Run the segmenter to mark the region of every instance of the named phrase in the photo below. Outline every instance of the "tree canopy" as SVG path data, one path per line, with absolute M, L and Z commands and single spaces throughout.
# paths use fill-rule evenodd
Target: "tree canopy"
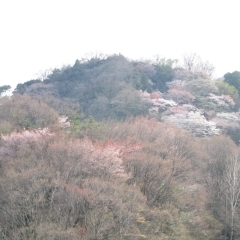
M 70 65 L 44 72 L 39 79 L 34 79 L 18 85 L 13 95 L 0 98 L 0 239 L 31 239 L 35 240 L 49 239 L 132 240 L 142 239 L 161 240 L 169 239 L 188 240 L 236 240 L 240 238 L 240 214 L 239 195 L 240 160 L 239 139 L 240 125 L 239 96 L 238 89 L 231 83 L 236 83 L 239 74 L 226 74 L 224 81 L 212 80 L 209 74 L 212 68 L 202 63 L 196 63 L 191 57 L 185 68 L 177 66 L 175 60 L 157 57 L 156 61 L 144 60 L 130 60 L 120 54 L 108 56 L 97 55 L 87 59 L 81 59 Z M 6 91 L 10 86 L 1 86 L 2 92 Z
M 229 72 L 224 75 L 224 81 L 229 84 L 235 87 L 238 91 L 240 94 L 240 73 L 239 71 L 235 71 L 231 73 Z
M 0 95 L 5 92 L 11 89 L 11 86 L 9 85 L 2 85 L 4 86 L 0 86 Z

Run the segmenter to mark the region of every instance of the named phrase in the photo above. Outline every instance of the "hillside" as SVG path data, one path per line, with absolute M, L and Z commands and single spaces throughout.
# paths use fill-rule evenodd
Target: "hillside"
M 185 65 L 181 67 L 177 65 L 177 60 L 158 58 L 154 61 L 132 61 L 127 59 L 121 55 L 117 55 L 77 60 L 73 66 L 68 66 L 61 69 L 55 69 L 51 72 L 42 76 L 43 82 L 39 79 L 29 81 L 23 84 L 19 84 L 14 92 L 22 94 L 25 93 L 35 98 L 39 98 L 63 115 L 69 116 L 73 114 L 86 118 L 92 115 L 96 121 L 111 119 L 124 120 L 129 117 L 144 116 L 153 117 L 162 122 L 171 123 L 181 128 L 187 129 L 195 135 L 200 136 L 224 134 L 229 134 L 234 141 L 238 144 L 239 139 L 238 135 L 239 131 L 239 97 L 238 92 L 240 89 L 238 82 L 240 82 L 240 74 L 232 73 L 228 73 L 225 80 L 212 80 L 211 75 L 213 71 L 212 65 L 207 62 L 196 61 L 197 57 L 195 54 L 185 57 Z
M 38 79 L 34 79 L 18 85 L 12 97 L 0 97 L 0 239 L 43 239 L 138 240 L 142 239 L 161 240 L 171 239 L 175 240 L 213 240 L 240 239 L 240 214 L 239 197 L 240 181 L 239 122 L 238 75 L 229 73 L 221 80 L 211 80 L 212 66 L 201 62 L 192 66 L 187 60 L 185 66 L 178 66 L 175 60 L 157 58 L 156 61 L 131 61 L 120 55 L 77 60 L 74 65 L 56 69 Z M 3 85 L 3 90 L 9 87 Z

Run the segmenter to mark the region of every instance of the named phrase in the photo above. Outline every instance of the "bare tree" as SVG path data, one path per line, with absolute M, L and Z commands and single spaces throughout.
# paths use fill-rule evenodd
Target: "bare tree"
M 223 192 L 226 198 L 226 206 L 227 206 L 229 202 L 230 207 L 230 240 L 232 240 L 234 235 L 235 226 L 234 225 L 235 220 L 236 206 L 237 208 L 240 192 L 240 163 L 239 154 L 236 150 L 228 157 L 227 161 L 225 179 L 224 177 L 225 183 L 225 189 L 223 189 Z
M 39 70 L 39 72 L 35 74 L 36 77 L 42 81 L 48 78 L 48 77 L 53 71 L 53 69 L 51 68 L 49 69 L 43 70 Z
M 185 54 L 184 57 L 183 61 L 184 61 L 183 65 L 185 69 L 189 71 L 194 72 L 199 64 L 199 63 L 201 60 L 199 56 L 195 53 L 191 53 L 189 54 Z
M 215 69 L 213 65 L 207 61 L 204 62 L 201 58 L 201 57 L 199 56 L 195 53 L 188 53 L 190 54 L 185 54 L 183 58 L 183 68 L 184 68 L 189 71 L 194 73 L 201 74 L 205 75 L 207 77 L 211 77 Z
M 240 191 L 240 158 L 239 151 L 234 143 L 229 138 L 223 137 L 215 137 L 208 141 L 205 150 L 210 153 L 209 163 L 207 165 L 208 171 L 206 179 L 207 184 L 209 192 L 211 196 L 211 207 L 214 214 L 225 225 L 224 232 L 225 240 L 228 239 L 233 240 L 236 233 L 237 210 L 238 206 Z

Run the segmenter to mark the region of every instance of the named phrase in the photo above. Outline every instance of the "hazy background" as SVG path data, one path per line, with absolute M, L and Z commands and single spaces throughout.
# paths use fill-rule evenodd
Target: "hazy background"
M 9 0 L 0 2 L 0 56 L 1 76 L 0 85 L 8 84 L 15 87 L 17 83 L 21 83 L 36 77 L 39 72 L 49 68 L 60 67 L 65 64 L 73 64 L 77 58 L 82 58 L 86 53 L 95 52 L 107 54 L 120 53 L 131 59 L 150 58 L 157 54 L 170 58 L 176 58 L 181 59 L 184 53 L 195 52 L 201 56 L 203 60 L 207 60 L 216 67 L 215 77 L 219 77 L 228 72 L 239 70 L 240 43 L 239 24 L 240 20 L 239 9 L 239 1 L 231 0 L 146 0 L 57 0 Z

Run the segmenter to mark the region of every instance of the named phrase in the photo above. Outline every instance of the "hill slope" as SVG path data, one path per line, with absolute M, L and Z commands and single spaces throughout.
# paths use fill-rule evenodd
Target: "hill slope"
M 217 134 L 229 134 L 235 142 L 239 141 L 238 133 L 240 125 L 239 126 L 238 92 L 235 87 L 221 80 L 216 81 L 209 78 L 209 73 L 207 67 L 198 71 L 194 71 L 175 66 L 175 61 L 167 59 L 158 59 L 154 62 L 146 61 L 131 61 L 120 55 L 114 55 L 103 58 L 94 57 L 88 60 L 76 61 L 73 66 L 64 67 L 61 69 L 54 69 L 42 82 L 38 79 L 29 81 L 23 84 L 19 84 L 15 90 L 16 93 L 24 93 L 44 101 L 53 108 L 58 111 L 60 115 L 79 115 L 83 117 L 93 116 L 98 121 L 109 119 L 114 119 L 123 120 L 133 116 L 148 116 L 157 118 L 160 121 L 172 123 L 182 128 L 190 130 L 195 136 L 203 136 Z
M 95 58 L 84 61 L 76 61 L 75 65 L 53 70 L 43 81 L 36 79 L 18 85 L 13 96 L 0 98 L 0 239 L 75 239 L 84 238 L 94 240 L 138 240 L 142 239 L 161 240 L 169 239 L 186 240 L 216 240 L 239 239 L 240 233 L 239 181 L 240 171 L 240 156 L 239 147 L 224 133 L 228 133 L 237 144 L 239 139 L 238 91 L 224 81 L 212 81 L 204 71 L 195 71 L 174 66 L 174 61 L 161 59 L 155 62 L 143 61 L 130 61 L 120 55 L 115 55 L 104 58 Z

